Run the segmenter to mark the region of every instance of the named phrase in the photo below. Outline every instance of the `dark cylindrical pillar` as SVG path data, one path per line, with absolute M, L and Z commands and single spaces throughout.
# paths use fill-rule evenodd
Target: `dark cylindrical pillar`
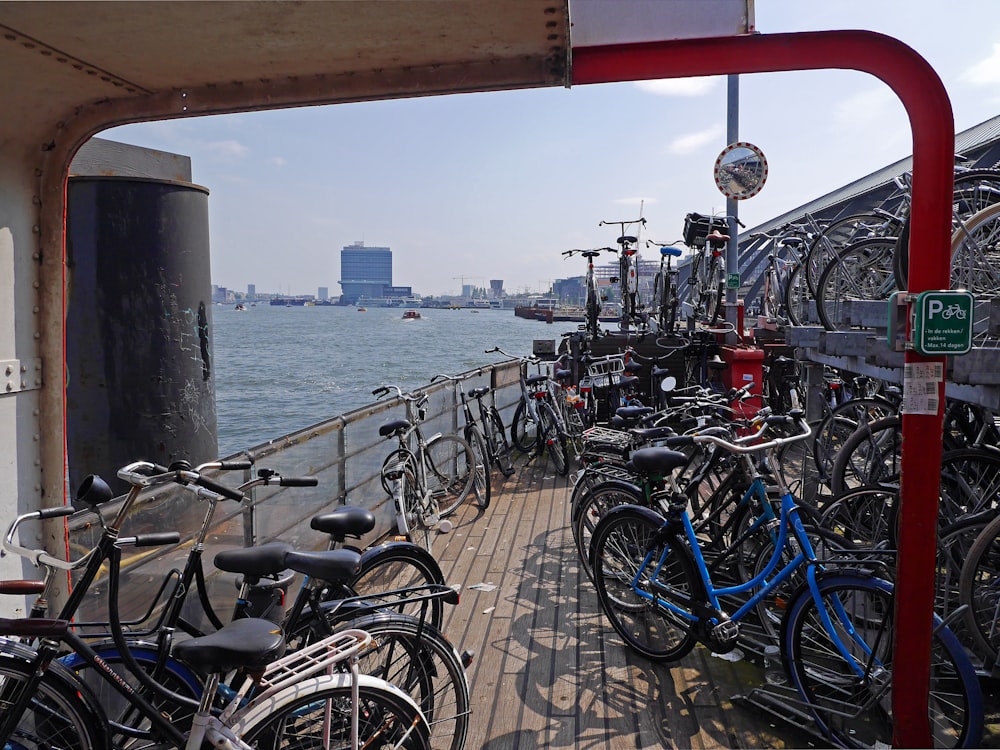
M 179 458 L 198 463 L 218 456 L 211 330 L 211 290 L 207 190 L 189 183 L 118 177 L 71 177 L 68 184 L 67 253 L 69 290 L 67 312 L 67 443 L 71 492 L 87 474 L 99 473 L 119 492 L 126 486 L 116 478 L 116 470 L 130 461 L 147 460 L 166 465 Z

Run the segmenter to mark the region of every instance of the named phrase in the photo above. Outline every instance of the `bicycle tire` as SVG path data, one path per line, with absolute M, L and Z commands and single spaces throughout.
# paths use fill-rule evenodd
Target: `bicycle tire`
M 463 750 L 469 729 L 470 697 L 468 681 L 461 657 L 443 632 L 428 622 L 422 622 L 419 618 L 380 613 L 365 616 L 337 625 L 337 629 L 359 629 L 373 635 L 374 647 L 360 657 L 359 667 L 362 672 L 385 680 L 400 689 L 414 700 L 425 716 L 430 727 L 430 745 L 435 750 Z
M 724 291 L 724 283 L 719 277 L 720 271 L 720 259 L 712 253 L 711 259 L 707 265 L 703 264 L 704 275 L 700 281 L 699 302 L 704 312 L 705 321 L 711 325 L 717 322 L 720 316 Z
M 792 270 L 785 283 L 784 295 L 786 311 L 791 324 L 795 326 L 809 325 L 813 318 L 809 304 L 812 299 L 812 295 L 807 285 L 803 263 L 798 263 Z
M 596 290 L 589 286 L 588 288 L 585 311 L 586 317 L 586 330 L 590 333 L 591 337 L 596 337 L 599 331 L 601 306 L 599 300 Z
M 1000 170 L 992 169 L 976 169 L 957 174 L 953 185 L 952 215 L 953 225 L 960 222 L 970 225 L 975 214 L 986 210 L 1000 201 Z M 894 263 L 898 289 L 907 289 L 908 275 L 908 255 L 909 217 L 901 228 Z M 962 228 L 958 226 L 952 236 L 952 266 L 957 248 L 956 243 L 964 242 L 965 237 Z M 953 277 L 951 287 L 960 288 L 961 282 Z
M 475 471 L 473 488 L 477 503 L 483 509 L 488 508 L 491 500 L 490 461 L 489 453 L 483 437 L 479 430 L 475 426 L 469 425 L 465 431 L 465 439 L 472 448 L 475 462 Z
M 835 495 L 823 508 L 820 523 L 822 527 L 844 539 L 846 543 L 861 549 L 876 550 L 896 550 L 897 531 L 895 527 L 897 512 L 892 509 L 899 505 L 899 488 L 891 486 L 860 486 Z
M 111 746 L 104 713 L 95 697 L 72 673 L 57 663 L 51 664 L 42 676 L 26 709 L 16 718 L 11 715 L 8 708 L 20 698 L 26 681 L 35 677 L 28 670 L 33 653 L 13 643 L 0 643 L 0 730 L 0 747 L 18 749 L 63 747 L 78 750 L 103 750 Z M 4 726 L 8 720 L 13 724 L 9 732 Z
M 816 583 L 825 612 L 821 615 L 809 586 L 801 589 L 789 608 L 782 625 L 782 650 L 788 675 L 822 732 L 841 747 L 891 746 L 892 741 L 891 688 L 894 608 L 892 583 L 876 578 L 846 573 L 823 576 Z M 935 747 L 978 747 L 981 741 L 983 710 L 981 691 L 972 665 L 954 634 L 936 618 L 932 637 L 930 702 L 928 712 Z M 857 677 L 837 648 L 845 648 L 865 670 L 865 675 Z M 824 618 L 840 628 L 836 646 L 823 623 Z
M 553 467 L 560 476 L 568 475 L 569 462 L 566 438 L 559 427 L 559 423 L 552 406 L 548 402 L 538 403 L 539 433 L 539 438 L 543 443 L 545 449 L 552 461 Z
M 997 663 L 1000 652 L 1000 632 L 998 614 L 1000 610 L 1000 537 L 1000 516 L 996 516 L 982 529 L 969 551 L 962 566 L 959 585 L 959 603 L 966 606 L 963 616 L 963 621 L 978 653 L 982 654 L 988 671 Z
M 433 584 L 444 585 L 445 581 L 439 564 L 425 548 L 411 542 L 386 542 L 362 552 L 359 572 L 349 584 L 350 590 L 360 595 Z M 424 607 L 428 607 L 427 620 L 440 629 L 443 619 L 443 602 L 434 598 L 428 602 L 401 604 L 391 609 L 396 612 L 419 615 Z M 335 596 L 337 592 L 331 588 L 330 594 Z
M 944 452 L 941 461 L 940 497 L 939 508 L 939 523 L 945 526 L 956 523 L 962 516 L 996 510 L 1000 488 L 1000 452 L 983 448 L 966 448 Z
M 637 487 L 621 482 L 614 481 L 600 484 L 592 488 L 582 496 L 572 510 L 571 526 L 580 563 L 588 577 L 593 581 L 593 572 L 590 565 L 590 549 L 593 532 L 602 517 L 613 508 L 622 505 L 646 505 L 645 499 Z
M 501 418 L 495 407 L 491 407 L 487 414 L 486 434 L 490 443 L 491 455 L 496 464 L 504 476 L 511 476 L 515 471 L 512 459 L 510 445 L 507 438 L 506 431 Z
M 349 684 L 333 684 L 310 691 L 303 690 L 303 695 L 272 709 L 263 719 L 241 728 L 241 738 L 258 750 L 276 750 L 287 747 L 326 747 L 347 748 L 351 747 L 351 725 L 352 688 Z M 426 723 L 421 716 L 419 710 L 406 695 L 386 683 L 362 674 L 359 689 L 360 714 L 359 745 L 368 748 L 403 748 L 407 750 L 427 750 L 431 747 Z
M 817 313 L 824 328 L 831 331 L 850 328 L 850 323 L 844 321 L 845 303 L 857 300 L 885 300 L 896 287 L 892 269 L 892 257 L 895 245 L 895 238 L 873 238 L 854 243 L 841 250 L 836 260 L 827 265 L 818 281 L 815 297 Z
M 534 450 L 537 439 L 538 430 L 523 401 L 515 409 L 510 428 L 511 444 L 522 453 L 529 454 Z
M 893 236 L 902 230 L 903 220 L 874 213 L 861 213 L 833 221 L 816 236 L 809 248 L 805 262 L 806 284 L 810 294 L 815 298 L 817 291 L 820 277 L 827 266 L 836 259 L 839 252 L 848 245 L 861 240 L 882 236 Z
M 183 731 L 188 732 L 197 709 L 196 704 L 202 693 L 204 686 L 202 678 L 186 664 L 174 658 L 161 659 L 157 644 L 144 641 L 129 642 L 129 652 L 136 662 L 166 690 L 187 698 L 195 704 L 181 702 L 166 695 L 146 690 L 138 680 L 129 677 L 129 668 L 123 659 L 119 647 L 110 640 L 99 643 L 91 644 L 96 653 L 138 692 L 142 693 L 161 714 L 169 717 L 171 723 Z M 142 716 L 125 697 L 111 686 L 107 679 L 95 673 L 89 663 L 76 653 L 71 653 L 58 659 L 61 665 L 71 670 L 96 698 L 108 720 L 129 727 L 135 726 Z
M 814 463 L 822 481 L 828 482 L 832 472 L 834 463 L 842 445 L 861 424 L 869 423 L 895 414 L 897 410 L 895 406 L 886 400 L 878 398 L 859 397 L 850 399 L 838 405 L 829 411 L 815 429 L 812 444 Z
M 653 661 L 660 662 L 676 661 L 691 651 L 695 645 L 694 622 L 655 605 L 635 593 L 631 582 L 639 578 L 646 550 L 660 532 L 665 520 L 652 510 L 633 506 L 621 506 L 606 513 L 593 532 L 591 564 L 599 602 L 605 615 L 629 648 Z M 682 543 L 671 546 L 658 579 L 657 592 L 675 594 L 679 601 L 697 600 L 702 588 L 686 545 Z M 644 578 L 641 584 L 648 585 L 648 580 Z M 662 542 L 655 546 L 662 549 Z
M 950 288 L 968 290 L 974 294 L 976 299 L 996 296 L 1000 281 L 1000 256 L 997 239 L 1000 234 L 1000 203 L 995 203 L 969 217 L 952 235 Z
M 887 484 L 898 485 L 901 456 L 901 418 L 896 415 L 862 425 L 849 437 L 845 440 L 834 463 L 830 479 L 830 487 L 835 495 L 857 486 L 871 484 Z
M 427 490 L 437 498 L 439 515 L 443 518 L 454 513 L 473 489 L 476 475 L 476 460 L 473 449 L 466 440 L 456 435 L 447 434 L 438 436 L 428 441 L 424 455 L 425 459 L 425 470 L 424 474 L 427 484 Z
M 407 464 L 402 470 L 399 477 L 396 481 L 398 485 L 396 503 L 402 505 L 402 512 L 397 506 L 396 514 L 397 535 L 402 536 L 431 553 L 433 552 L 432 528 L 425 523 L 421 497 L 417 493 L 417 480 L 412 468 Z

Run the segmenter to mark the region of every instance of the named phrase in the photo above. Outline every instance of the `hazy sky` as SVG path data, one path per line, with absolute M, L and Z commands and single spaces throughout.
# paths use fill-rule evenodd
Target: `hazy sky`
M 640 239 L 679 241 L 686 213 L 724 213 L 725 201 L 712 180 L 713 163 L 726 142 L 726 79 L 701 78 L 472 94 L 329 106 L 132 125 L 103 132 L 100 137 L 191 156 L 194 181 L 208 188 L 213 283 L 233 289 L 315 294 L 320 285 L 339 295 L 339 249 L 356 241 L 393 249 L 393 282 L 423 294 L 458 293 L 462 284 L 503 278 L 507 291 L 540 291 L 554 279 L 583 274 L 582 259 L 563 260 L 562 250 L 613 244 L 617 232 L 599 222 L 638 218 L 641 210 L 648 224 Z M 910 154 L 910 128 L 897 98 L 875 78 L 849 70 L 741 76 L 740 83 L 740 137 L 764 149 L 770 174 L 762 193 L 740 204 L 740 217 L 749 228 Z M 1000 0 L 837 0 L 823 3 L 798 0 L 756 0 L 756 25 L 760 33 L 863 28 L 891 35 L 915 49 L 936 69 L 951 98 L 957 132 L 1000 114 Z

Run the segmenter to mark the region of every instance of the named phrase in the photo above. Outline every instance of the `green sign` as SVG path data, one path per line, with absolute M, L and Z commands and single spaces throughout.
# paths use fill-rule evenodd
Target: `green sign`
M 913 322 L 912 335 L 916 351 L 924 355 L 948 355 L 965 354 L 971 350 L 973 321 L 974 298 L 970 292 L 962 290 L 944 290 L 919 293 L 913 308 Z
M 731 272 L 727 274 L 727 288 L 731 289 L 735 289 L 739 288 L 740 284 L 740 274 L 735 272 Z

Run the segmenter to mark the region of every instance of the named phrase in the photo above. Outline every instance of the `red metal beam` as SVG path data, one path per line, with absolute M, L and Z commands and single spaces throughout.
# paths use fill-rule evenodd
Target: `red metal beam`
M 913 140 L 913 172 L 909 276 L 910 293 L 950 287 L 950 231 L 953 176 L 954 125 L 950 101 L 938 75 L 920 55 L 896 39 L 865 31 L 833 31 L 671 41 L 572 49 L 572 85 L 694 76 L 824 69 L 849 69 L 871 74 L 886 83 L 902 101 L 910 121 Z M 937 508 L 939 491 L 944 382 L 939 385 L 939 407 L 937 415 L 904 415 L 901 502 L 902 513 L 896 586 L 895 651 L 906 658 L 894 659 L 893 680 L 894 747 L 931 747 L 928 717 L 929 663 L 934 594 Z M 945 357 L 925 357 L 907 351 L 905 361 L 945 363 Z

